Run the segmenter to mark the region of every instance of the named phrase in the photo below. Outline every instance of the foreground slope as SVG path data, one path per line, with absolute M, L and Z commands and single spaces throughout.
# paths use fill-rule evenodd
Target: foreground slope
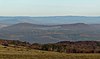
M 26 49 L 22 47 L 18 48 L 6 47 L 5 49 L 5 46 L 0 45 L 0 59 L 100 59 L 100 54 L 70 54 L 62 53 L 52 52 L 42 51 L 38 50 L 34 50 Z

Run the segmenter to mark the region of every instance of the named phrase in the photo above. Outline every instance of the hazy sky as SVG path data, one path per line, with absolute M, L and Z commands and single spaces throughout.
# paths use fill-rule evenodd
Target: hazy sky
M 76 15 L 83 16 L 100 16 L 100 0 L 0 0 L 0 16 L 60 16 L 67 15 L 71 15 L 78 16 Z

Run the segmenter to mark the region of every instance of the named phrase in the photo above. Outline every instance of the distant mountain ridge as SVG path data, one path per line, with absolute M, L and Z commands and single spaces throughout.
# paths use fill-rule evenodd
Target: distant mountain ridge
M 12 16 L 7 16 L 3 17 L 5 16 L 0 16 L 0 23 L 7 24 L 11 24 L 9 25 L 13 24 L 22 23 L 23 22 L 35 24 L 42 24 L 43 25 L 44 24 L 49 25 L 53 25 L 66 24 L 80 23 L 93 24 L 100 24 L 100 17 L 98 16 L 99 17 L 94 17 L 90 16 L 92 17 L 80 16 L 52 16 L 44 17 L 46 16 L 42 17 L 37 17 L 23 16 L 18 16 L 12 17 L 14 16 L 10 17 Z

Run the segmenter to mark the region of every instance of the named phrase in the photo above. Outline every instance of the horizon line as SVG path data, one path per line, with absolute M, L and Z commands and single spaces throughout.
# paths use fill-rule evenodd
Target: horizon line
M 5 15 L 7 16 L 0 16 L 1 17 L 67 17 L 65 16 L 74 17 L 100 17 L 100 16 L 86 16 L 82 15 L 84 16 L 76 15 L 78 16 L 72 15 L 63 15 L 59 16 L 61 15 L 57 16 L 56 15 L 54 16 L 51 15 L 49 16 L 44 15 L 46 16 L 31 16 L 19 15 L 13 16 L 15 15 L 9 15 L 11 16 Z

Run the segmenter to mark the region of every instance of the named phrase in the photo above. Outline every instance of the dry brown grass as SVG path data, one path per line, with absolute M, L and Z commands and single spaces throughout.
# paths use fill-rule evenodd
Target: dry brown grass
M 34 50 L 24 49 L 26 48 L 13 48 L 9 47 L 5 48 L 4 46 L 0 46 L 0 59 L 100 59 L 100 54 L 70 54 L 64 53 L 52 52 L 48 51 L 50 52 L 46 51 Z

